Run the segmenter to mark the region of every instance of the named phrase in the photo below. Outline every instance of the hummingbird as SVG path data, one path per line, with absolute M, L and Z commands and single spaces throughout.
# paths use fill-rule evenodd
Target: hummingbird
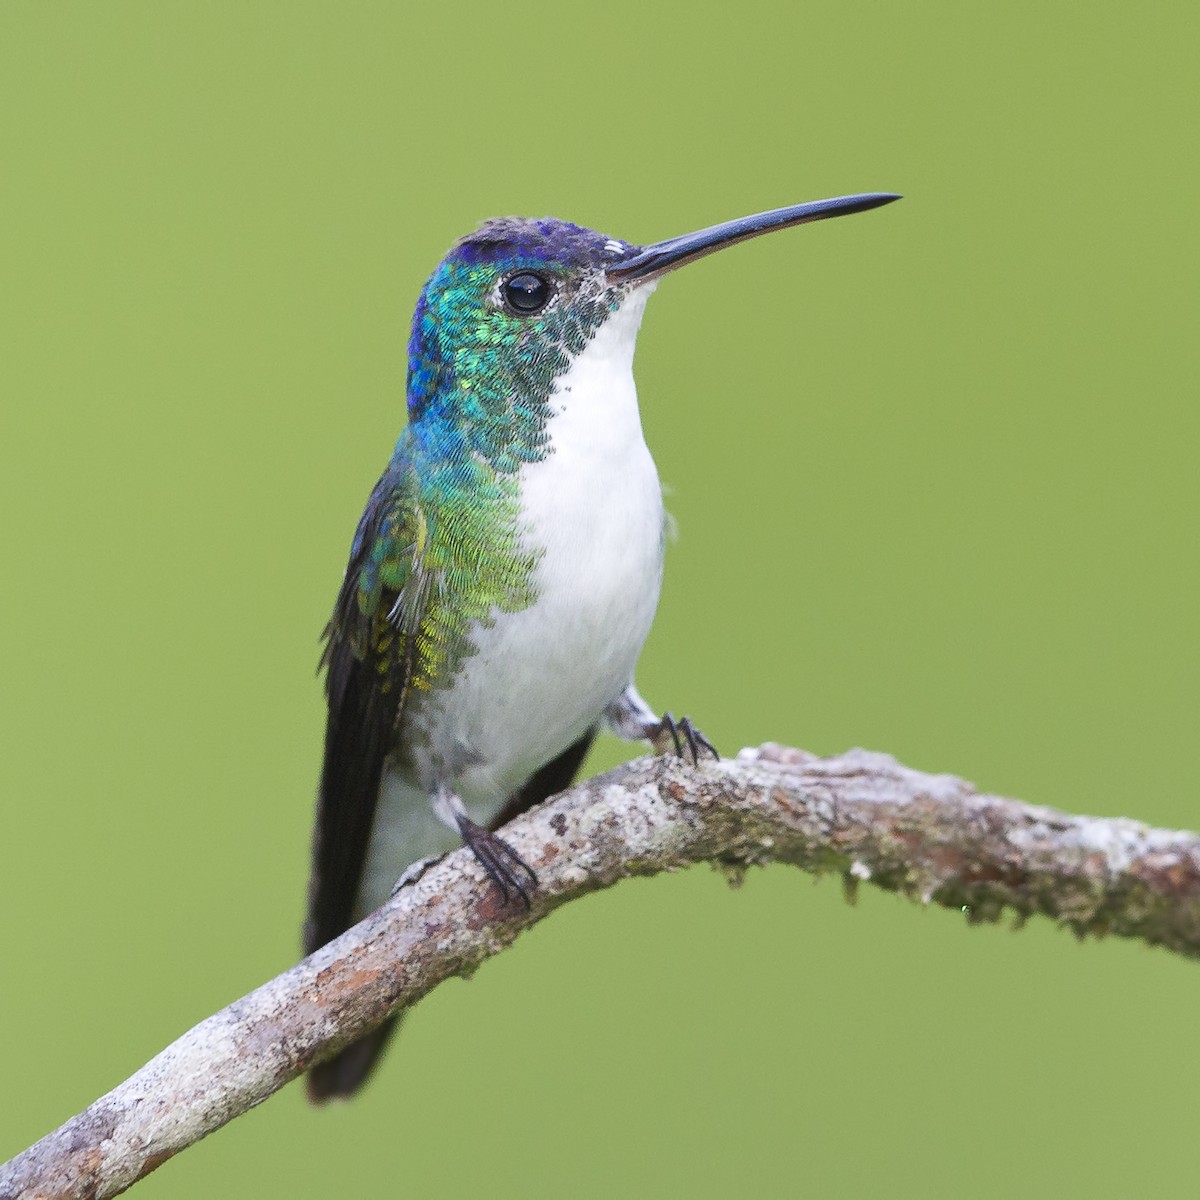
M 662 276 L 705 255 L 771 231 L 879 207 L 900 197 L 875 192 L 799 204 L 740 218 L 648 245 L 638 245 L 557 219 L 495 218 L 451 247 L 419 294 L 408 343 L 407 422 L 360 518 L 322 652 L 328 710 L 304 937 L 306 954 L 327 943 L 387 900 L 403 870 L 465 843 L 506 902 L 529 904 L 537 876 L 496 830 L 510 819 L 569 785 L 600 728 L 698 761 L 717 752 L 691 721 L 653 710 L 634 686 L 635 667 L 658 604 L 667 527 L 659 476 L 643 437 L 632 365 L 645 304 Z M 314 1102 L 352 1094 L 368 1076 L 396 1023 L 394 1019 L 309 1071 L 307 1092 Z

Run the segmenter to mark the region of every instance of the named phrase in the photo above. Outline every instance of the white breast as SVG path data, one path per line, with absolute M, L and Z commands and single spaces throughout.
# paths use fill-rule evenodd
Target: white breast
M 526 544 L 539 555 L 534 581 L 538 600 L 519 613 L 497 613 L 494 624 L 471 631 L 476 649 L 449 686 L 412 697 L 409 710 L 418 780 L 396 772 L 385 773 L 359 899 L 361 913 L 382 904 L 401 869 L 418 858 L 454 848 L 459 838 L 435 817 L 429 798 L 434 783 L 446 782 L 465 802 L 475 820 L 489 825 L 504 802 L 532 773 L 578 739 L 629 683 L 656 609 L 661 579 L 664 518 L 658 475 L 642 435 L 632 368 L 634 343 L 650 287 L 642 287 L 607 321 L 556 388 L 548 430 L 552 453 L 523 469 L 520 482 Z
M 635 338 L 649 290 L 640 288 L 606 321 L 560 382 L 551 401 L 550 454 L 522 469 L 520 484 L 526 543 L 540 555 L 533 580 L 538 600 L 522 612 L 497 615 L 494 626 L 474 630 L 476 648 L 451 687 L 439 693 L 421 717 L 433 751 L 429 767 L 452 770 L 451 786 L 483 820 L 492 817 L 503 799 L 532 773 L 583 734 L 630 681 L 657 606 L 661 576 L 664 520 L 659 479 L 641 430 L 632 365 Z

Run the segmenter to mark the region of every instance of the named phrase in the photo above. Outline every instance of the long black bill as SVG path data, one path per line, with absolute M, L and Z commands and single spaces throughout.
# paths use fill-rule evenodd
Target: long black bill
M 736 219 L 637 249 L 627 258 L 606 268 L 606 277 L 613 282 L 646 282 L 678 267 L 720 249 L 779 229 L 873 209 L 900 199 L 897 193 L 867 193 L 803 203 Z

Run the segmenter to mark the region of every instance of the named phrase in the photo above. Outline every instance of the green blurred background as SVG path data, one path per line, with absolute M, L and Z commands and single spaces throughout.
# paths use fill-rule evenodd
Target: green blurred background
M 773 737 L 828 754 L 859 744 L 1032 801 L 1175 826 L 1200 826 L 1193 767 L 1200 656 L 1196 627 L 1197 442 L 1196 5 L 743 3 L 722 13 L 684 5 L 8 3 L 0 9 L 0 596 L 3 1000 L 0 1159 L 52 1128 L 204 1016 L 294 961 L 323 718 L 316 650 L 360 509 L 401 425 L 406 326 L 418 288 L 449 242 L 489 214 L 552 213 L 642 242 L 787 202 L 874 188 L 906 193 L 888 210 L 778 235 L 706 260 L 664 283 L 649 309 L 637 361 L 645 425 L 681 529 L 639 680 L 651 702 L 691 713 L 726 752 Z M 415 1012 L 375 1084 L 353 1105 L 313 1112 L 296 1086 L 163 1168 L 137 1192 L 144 1197 L 451 1195 L 1129 1196 L 1194 1188 L 1198 968 L 1133 944 L 1077 942 L 1042 922 L 1017 935 L 866 890 L 852 910 L 837 885 L 780 868 L 754 873 L 737 894 L 708 869 L 626 885 L 563 910 L 465 984 L 446 985 Z M 606 741 L 594 769 L 628 753 Z

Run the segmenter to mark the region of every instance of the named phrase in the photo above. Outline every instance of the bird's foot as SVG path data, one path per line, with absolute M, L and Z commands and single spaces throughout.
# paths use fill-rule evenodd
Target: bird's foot
M 698 765 L 703 750 L 716 759 L 720 758 L 719 752 L 701 731 L 686 716 L 677 720 L 667 711 L 658 723 L 648 731 L 647 735 L 657 754 L 674 753 L 679 757 L 685 759 L 690 756 L 694 765 Z
M 605 718 L 611 729 L 618 736 L 630 741 L 641 739 L 649 741 L 655 752 L 660 755 L 672 753 L 682 758 L 691 757 L 693 764 L 698 765 L 703 750 L 718 760 L 720 756 L 718 751 L 687 717 L 677 720 L 668 712 L 659 717 L 640 695 L 632 683 L 605 709 Z
M 472 852 L 494 884 L 498 887 L 505 903 L 515 894 L 527 910 L 531 908 L 530 894 L 539 886 L 536 874 L 507 841 L 465 816 L 458 816 L 457 823 L 463 842 Z

